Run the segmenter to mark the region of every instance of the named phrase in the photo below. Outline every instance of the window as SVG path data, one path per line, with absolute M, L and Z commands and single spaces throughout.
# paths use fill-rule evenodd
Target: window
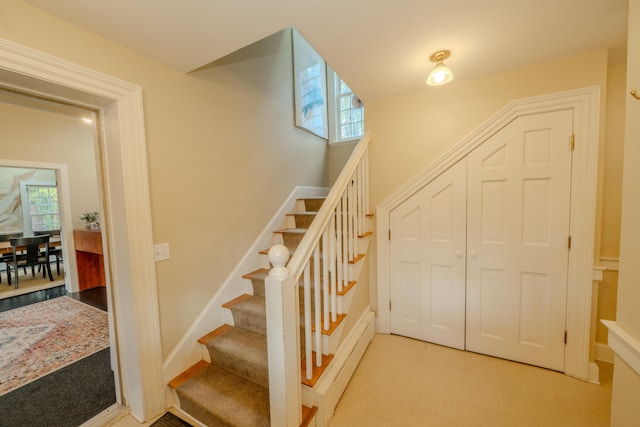
M 38 231 L 57 230 L 61 228 L 60 219 L 60 213 L 58 199 L 57 187 L 53 186 L 37 186 L 27 185 L 26 188 L 28 199 L 28 209 L 31 225 L 33 231 Z
M 342 141 L 361 138 L 364 134 L 364 108 L 353 92 L 349 87 L 337 74 L 335 79 L 336 85 L 336 97 L 337 113 L 336 122 L 338 123 L 336 141 Z

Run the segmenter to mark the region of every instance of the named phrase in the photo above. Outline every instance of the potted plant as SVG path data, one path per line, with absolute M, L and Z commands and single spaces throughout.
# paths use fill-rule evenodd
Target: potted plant
M 85 228 L 92 230 L 99 230 L 100 228 L 99 220 L 100 214 L 96 211 L 85 211 L 79 218 L 85 222 Z

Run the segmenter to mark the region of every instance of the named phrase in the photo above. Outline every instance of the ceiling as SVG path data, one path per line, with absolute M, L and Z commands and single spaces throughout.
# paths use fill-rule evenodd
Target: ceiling
M 189 72 L 289 26 L 295 26 L 364 101 L 427 89 L 424 83 L 432 65 L 427 58 L 436 50 L 449 49 L 453 55 L 446 62 L 458 80 L 468 79 L 534 63 L 601 48 L 610 48 L 611 62 L 625 61 L 628 0 L 322 0 L 120 0 L 98 1 L 76 0 L 25 0 L 31 4 L 128 47 L 182 72 Z

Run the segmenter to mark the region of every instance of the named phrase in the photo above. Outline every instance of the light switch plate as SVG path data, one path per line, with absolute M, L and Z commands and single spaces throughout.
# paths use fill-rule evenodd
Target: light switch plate
M 159 244 L 154 245 L 154 253 L 155 261 L 160 261 L 165 260 L 170 258 L 170 248 L 169 243 L 163 243 Z

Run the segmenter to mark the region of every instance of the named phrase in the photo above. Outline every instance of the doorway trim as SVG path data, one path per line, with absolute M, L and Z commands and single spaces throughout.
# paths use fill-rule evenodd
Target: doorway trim
M 110 255 L 109 273 L 113 291 L 111 300 L 114 317 L 115 336 L 111 336 L 112 354 L 116 354 L 120 377 L 118 403 L 129 407 L 131 415 L 143 423 L 166 410 L 162 369 L 162 361 L 155 266 L 153 255 L 153 243 L 141 87 L 4 39 L 0 39 L 0 82 L 16 89 L 50 98 L 67 101 L 93 108 L 98 111 L 98 127 L 103 143 L 100 148 L 101 165 L 104 181 L 104 213 L 109 225 L 104 236 Z
M 377 226 L 378 332 L 390 334 L 390 315 L 388 309 L 390 298 L 390 243 L 387 238 L 390 224 L 390 212 L 450 167 L 463 158 L 489 137 L 519 116 L 562 110 L 573 110 L 573 127 L 576 143 L 572 164 L 570 231 L 572 242 L 569 259 L 566 330 L 568 338 L 565 350 L 564 374 L 588 381 L 594 374 L 589 358 L 593 276 L 593 264 L 595 235 L 600 88 L 595 86 L 586 88 L 517 100 L 510 103 L 479 128 L 422 171 L 411 180 L 380 203 L 376 209 Z

